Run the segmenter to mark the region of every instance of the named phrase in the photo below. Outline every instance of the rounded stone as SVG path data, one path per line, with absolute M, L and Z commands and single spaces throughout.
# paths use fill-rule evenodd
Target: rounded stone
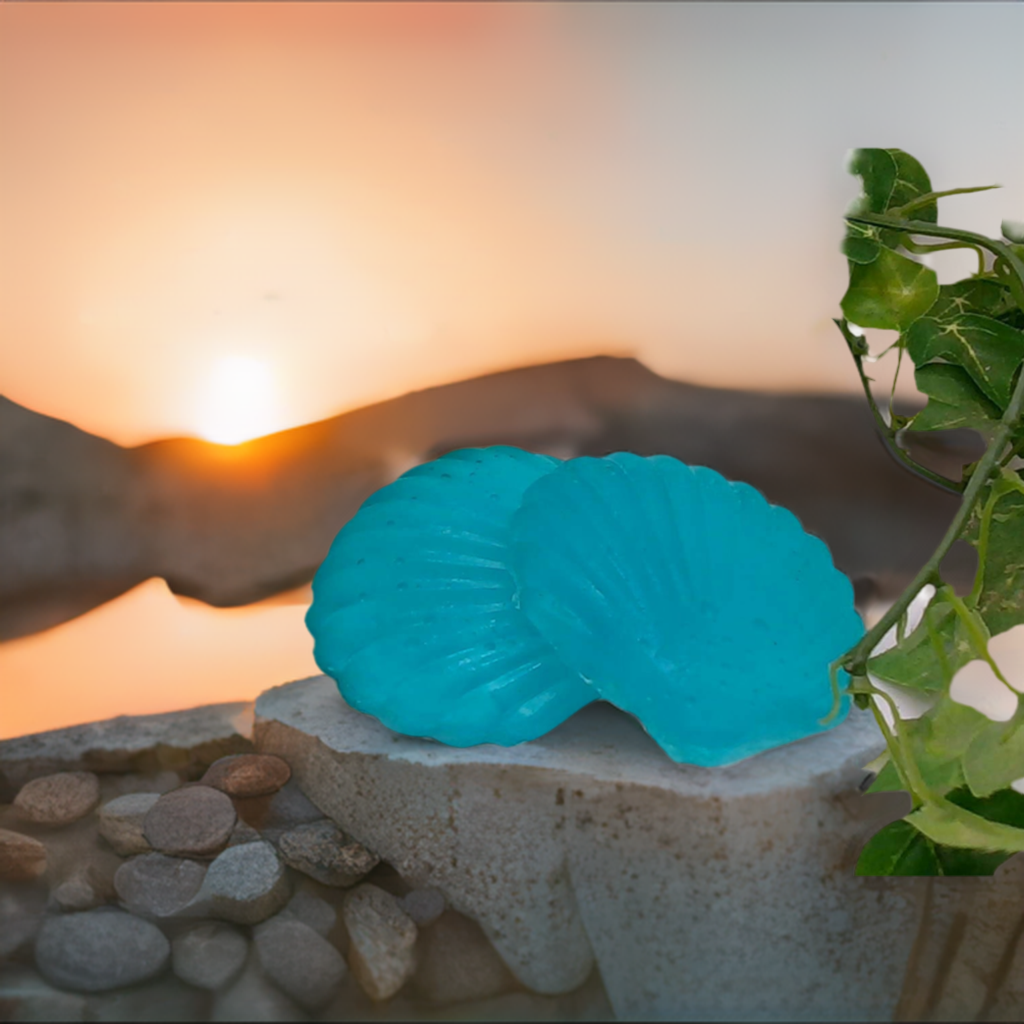
M 17 832 L 0 829 L 0 879 L 12 881 L 30 881 L 42 875 L 46 868 L 47 863 L 46 848 L 42 843 L 35 839 Z
M 21 817 L 36 824 L 54 826 L 70 824 L 88 815 L 100 800 L 99 780 L 95 774 L 88 772 L 63 772 L 35 779 L 24 785 L 14 799 L 14 806 Z
M 331 820 L 324 820 L 299 826 L 281 835 L 278 847 L 287 864 L 326 885 L 337 887 L 347 887 L 355 884 L 379 863 L 378 856 L 340 830 Z
M 213 990 L 220 989 L 238 975 L 245 963 L 249 947 L 246 939 L 233 925 L 217 922 L 203 922 L 176 937 L 172 943 L 172 965 L 174 972 L 182 981 L 202 989 Z
M 336 948 L 309 926 L 298 920 L 280 915 L 257 927 L 253 933 L 260 964 L 266 976 L 306 1010 L 313 1011 L 325 1005 L 336 993 L 347 972 L 345 962 Z
M 399 900 L 399 905 L 418 926 L 426 926 L 431 924 L 443 914 L 446 908 L 446 898 L 438 889 L 428 887 L 412 890 Z
M 228 848 L 216 858 L 210 866 L 200 890 L 190 906 L 190 911 L 241 924 L 255 925 L 273 915 L 288 902 L 289 887 L 284 865 L 273 846 L 265 841 L 258 841 Z
M 202 784 L 216 788 L 233 797 L 240 798 L 249 798 L 269 795 L 278 791 L 288 782 L 292 772 L 286 761 L 274 755 L 260 754 L 241 754 L 222 758 L 212 764 L 201 780 Z
M 165 854 L 200 857 L 214 856 L 226 846 L 236 822 L 236 813 L 229 797 L 218 790 L 203 784 L 174 790 L 160 797 L 146 814 L 143 823 L 143 835 L 154 849 Z
M 130 856 L 150 852 L 151 847 L 143 832 L 143 825 L 146 815 L 160 798 L 161 794 L 153 792 L 139 792 L 120 796 L 101 806 L 98 813 L 98 830 L 115 852 L 122 856 Z
M 173 857 L 157 853 L 150 853 L 135 857 L 121 865 L 114 877 L 114 885 L 118 895 L 129 911 L 146 917 L 167 918 L 179 914 L 199 892 L 207 871 L 207 866 L 188 859 Z
M 375 1001 L 383 1001 L 394 996 L 412 976 L 416 967 L 416 950 L 417 926 L 400 907 L 392 895 L 371 884 L 365 883 L 346 895 L 342 910 L 343 920 L 350 938 L 349 965 L 353 975 L 370 998 Z
M 83 992 L 100 992 L 139 983 L 155 976 L 168 964 L 171 944 L 154 924 L 123 911 L 104 908 L 51 918 L 43 924 L 36 942 L 36 965 L 45 979 L 61 988 Z

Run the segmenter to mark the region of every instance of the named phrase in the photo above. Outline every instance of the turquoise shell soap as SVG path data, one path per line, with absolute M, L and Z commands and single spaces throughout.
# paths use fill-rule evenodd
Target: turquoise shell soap
M 624 453 L 563 461 L 506 447 L 460 450 L 413 469 L 369 498 L 339 534 L 313 583 L 314 599 L 307 618 L 319 666 L 336 680 L 346 701 L 398 732 L 460 746 L 488 743 L 512 745 L 542 736 L 592 700 L 606 700 L 635 716 L 672 759 L 704 766 L 725 765 L 817 732 L 833 704 L 827 666 L 864 633 L 848 579 L 835 569 L 826 545 L 804 531 L 792 513 L 770 504 L 753 488 L 665 456 L 646 458 Z
M 771 505 L 756 489 L 665 456 L 646 458 L 622 452 L 602 459 L 578 458 L 531 484 L 513 518 L 512 562 L 521 611 L 568 665 L 596 688 L 603 698 L 635 716 L 673 760 L 706 766 L 722 766 L 818 732 L 833 703 L 827 666 L 864 633 L 849 580 L 835 569 L 826 544 L 805 532 L 790 511 Z M 846 697 L 837 723 L 849 711 Z
M 489 742 L 512 746 L 545 734 L 599 695 L 562 661 L 516 606 L 514 580 L 508 562 L 511 518 L 528 486 L 560 464 L 559 460 L 509 447 L 459 450 L 414 468 L 370 497 L 338 535 L 313 582 L 314 599 L 305 621 L 315 640 L 314 657 L 323 671 L 337 681 L 345 701 L 400 733 L 435 739 L 455 747 Z

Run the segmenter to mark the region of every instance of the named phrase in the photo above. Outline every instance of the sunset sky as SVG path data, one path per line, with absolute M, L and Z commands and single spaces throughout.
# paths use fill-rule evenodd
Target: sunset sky
M 945 201 L 943 221 L 997 234 L 1001 216 L 1024 217 L 1024 134 L 1019 129 L 1024 5 L 1007 3 L 707 4 L 2 3 L 0 7 L 0 331 L 0 393 L 125 444 L 181 433 L 232 442 L 428 385 L 524 363 L 599 352 L 635 353 L 657 371 L 694 381 L 764 388 L 854 389 L 855 380 L 830 321 L 845 285 L 840 216 L 857 189 L 842 167 L 847 150 L 858 145 L 900 146 L 921 158 L 938 188 L 1002 182 L 1004 190 Z
M 943 201 L 942 222 L 997 235 L 1001 218 L 1024 220 L 1023 3 L 84 3 L 0 3 L 0 394 L 126 445 L 182 434 L 229 444 L 420 388 L 519 365 L 598 353 L 634 354 L 659 373 L 698 383 L 768 389 L 855 391 L 857 379 L 832 321 L 846 284 L 841 217 L 859 186 L 843 169 L 855 146 L 902 147 L 923 161 L 936 188 L 1002 183 L 1004 189 Z M 172 596 L 163 580 L 151 580 L 100 609 L 45 633 L 0 645 L 0 737 L 96 719 L 254 696 L 270 685 L 314 672 L 302 601 L 221 612 Z M 968 274 L 972 260 L 944 253 L 940 281 Z

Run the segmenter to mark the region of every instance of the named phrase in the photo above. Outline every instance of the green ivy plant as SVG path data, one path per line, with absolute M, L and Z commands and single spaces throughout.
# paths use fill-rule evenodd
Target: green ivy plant
M 849 170 L 863 180 L 863 193 L 847 213 L 843 251 L 849 263 L 849 286 L 841 302 L 843 318 L 835 321 L 851 353 L 879 433 L 894 458 L 924 479 L 960 496 L 960 506 L 936 550 L 898 600 L 860 642 L 832 665 L 833 688 L 839 705 L 838 670 L 846 670 L 854 703 L 873 712 L 886 742 L 886 752 L 868 768 L 878 772 L 868 792 L 903 790 L 911 794 L 912 812 L 873 835 L 863 850 L 856 869 L 859 875 L 989 875 L 1013 853 L 1024 851 L 1024 796 L 1010 786 L 1024 775 L 1024 699 L 1011 720 L 998 723 L 950 697 L 951 682 L 959 669 L 974 659 L 985 659 L 1003 684 L 1010 686 L 989 653 L 990 638 L 1024 622 L 1024 485 L 1019 470 L 1024 443 L 1024 226 L 1003 221 L 1001 239 L 938 225 L 938 199 L 999 186 L 934 191 L 926 171 L 915 158 L 898 149 L 859 149 L 852 154 Z M 915 382 L 928 404 L 911 418 L 894 414 L 891 392 L 886 413 L 878 406 L 864 365 L 870 350 L 859 328 L 896 330 L 894 380 L 906 361 L 913 363 Z M 948 479 L 914 460 L 904 444 L 906 432 L 970 428 L 983 436 L 987 447 L 980 461 L 964 468 L 961 480 Z M 961 598 L 940 576 L 941 560 L 956 540 L 965 539 L 978 550 L 978 570 L 971 594 Z M 913 257 L 948 249 L 971 249 L 977 256 L 977 272 L 953 284 L 939 285 L 935 272 Z M 888 688 L 925 696 L 931 707 L 918 718 L 902 718 Z M 908 608 L 928 584 L 936 589 L 918 625 L 908 627 Z M 897 643 L 876 654 L 880 640 L 895 626 Z M 886 703 L 894 720 L 891 728 L 877 702 Z

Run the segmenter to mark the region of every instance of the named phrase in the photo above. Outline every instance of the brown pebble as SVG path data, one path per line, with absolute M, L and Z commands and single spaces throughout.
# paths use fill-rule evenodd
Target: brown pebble
M 273 755 L 257 754 L 242 754 L 222 758 L 212 764 L 200 781 L 205 785 L 216 788 L 232 797 L 247 798 L 266 796 L 278 791 L 287 783 L 291 775 L 290 767 L 284 760 Z
M 204 785 L 194 785 L 181 788 L 161 796 L 147 813 L 143 823 L 143 834 L 154 849 L 165 854 L 189 857 L 207 857 L 215 855 L 225 848 L 236 822 L 236 813 L 229 797 L 218 790 Z
M 16 832 L 0 829 L 0 878 L 12 881 L 30 881 L 40 876 L 46 869 L 46 850 L 44 845 L 35 839 Z
M 64 772 L 35 779 L 24 785 L 14 799 L 14 807 L 22 818 L 36 824 L 59 826 L 72 823 L 88 815 L 99 802 L 100 790 L 97 776 L 88 772 Z

